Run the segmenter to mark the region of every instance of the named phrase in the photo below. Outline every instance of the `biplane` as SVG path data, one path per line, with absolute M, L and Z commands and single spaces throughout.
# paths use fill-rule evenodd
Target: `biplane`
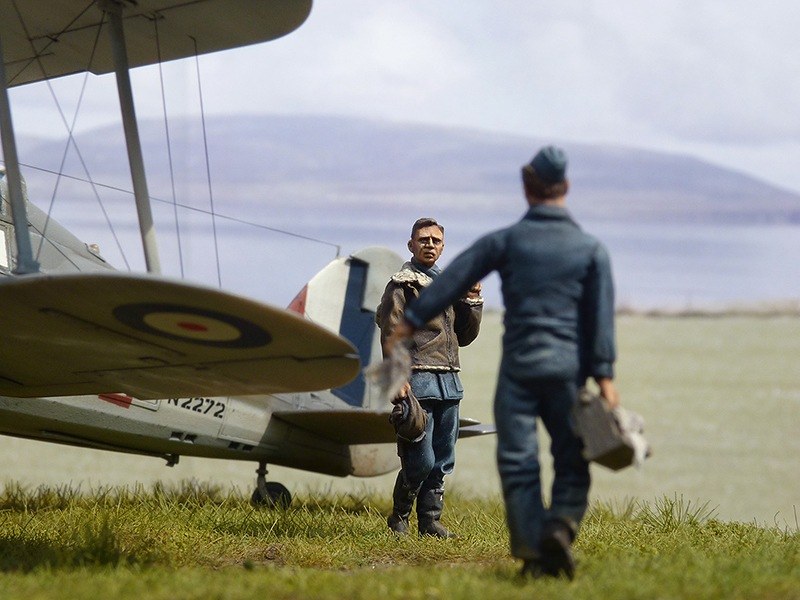
M 363 375 L 362 367 L 381 359 L 373 313 L 385 284 L 402 259 L 387 249 L 371 248 L 335 260 L 312 278 L 286 310 L 218 289 L 162 276 L 129 76 L 131 68 L 272 40 L 294 31 L 308 18 L 312 0 L 0 0 L 0 129 L 4 160 L 0 191 L 0 332 L 0 434 L 77 446 L 160 457 L 173 466 L 182 455 L 256 462 L 258 466 L 253 502 L 285 505 L 292 497 L 283 485 L 265 480 L 269 463 L 338 476 L 373 476 L 398 468 L 394 432 L 387 420 L 391 406 Z M 122 272 L 28 200 L 16 147 L 8 91 L 10 87 L 87 71 L 97 75 L 114 72 L 147 273 Z M 491 430 L 464 418 L 462 436 L 477 435 Z

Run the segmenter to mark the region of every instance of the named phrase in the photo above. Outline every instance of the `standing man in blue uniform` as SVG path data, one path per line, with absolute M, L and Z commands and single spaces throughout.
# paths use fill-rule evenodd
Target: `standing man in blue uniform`
M 561 149 L 550 146 L 541 149 L 522 170 L 522 181 L 529 209 L 520 222 L 484 236 L 459 255 L 407 311 L 385 346 L 388 352 L 397 342 L 409 336 L 477 281 L 496 270 L 500 274 L 505 308 L 503 351 L 494 404 L 498 440 L 497 459 L 505 502 L 512 555 L 523 560 L 522 574 L 532 576 L 565 574 L 572 579 L 575 566 L 570 548 L 587 507 L 590 482 L 589 466 L 581 454 L 582 444 L 570 425 L 570 414 L 579 388 L 590 376 L 596 380 L 602 396 L 614 407 L 620 401 L 612 378 L 615 353 L 613 282 L 608 251 L 598 240 L 582 231 L 564 207 L 569 185 L 566 175 L 567 157 Z M 555 473 L 549 510 L 544 507 L 541 488 L 536 420 L 541 419 L 550 436 Z
M 411 391 L 429 416 L 423 438 L 414 441 L 398 439 L 398 451 L 402 463 L 393 492 L 393 510 L 387 521 L 389 528 L 397 534 L 407 534 L 409 516 L 416 499 L 419 534 L 444 538 L 455 537 L 440 521 L 443 508 L 444 476 L 452 472 L 455 462 L 455 448 L 459 427 L 459 403 L 463 396 L 463 388 L 459 376 L 460 367 L 458 348 L 469 344 L 477 337 L 481 320 L 483 300 L 479 283 L 468 287 L 461 295 L 445 305 L 420 324 L 412 338 L 411 348 L 412 372 L 410 380 L 399 393 L 402 398 Z M 404 310 L 441 272 L 436 264 L 444 248 L 444 228 L 432 218 L 421 218 L 413 224 L 408 248 L 412 256 L 390 280 L 386 287 L 376 314 L 376 321 L 381 331 L 381 342 L 385 341 L 403 317 Z

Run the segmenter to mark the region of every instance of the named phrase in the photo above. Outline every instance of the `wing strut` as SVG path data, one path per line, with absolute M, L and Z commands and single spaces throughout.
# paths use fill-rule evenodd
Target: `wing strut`
M 26 207 L 22 188 L 21 177 L 9 100 L 7 83 L 2 46 L 0 39 L 0 134 L 5 164 L 9 198 L 14 226 L 17 249 L 17 261 L 15 273 L 22 274 L 38 273 L 40 264 L 33 258 L 32 246 L 29 233 Z
M 97 0 L 96 5 L 109 16 L 110 26 L 110 39 L 115 69 L 115 75 L 120 103 L 135 200 L 147 271 L 154 274 L 160 274 L 161 270 L 156 241 L 155 231 L 144 167 L 143 157 L 134 107 L 129 71 L 129 66 L 122 19 L 122 5 L 116 0 Z

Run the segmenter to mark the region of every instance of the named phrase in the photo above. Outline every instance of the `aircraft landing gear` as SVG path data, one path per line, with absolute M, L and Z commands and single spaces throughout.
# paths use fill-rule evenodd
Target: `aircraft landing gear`
M 251 504 L 257 507 L 276 508 L 288 508 L 292 500 L 291 494 L 285 486 L 277 482 L 266 482 L 266 476 L 268 472 L 266 462 L 259 462 L 259 466 L 256 471 L 257 475 L 257 485 L 251 497 Z

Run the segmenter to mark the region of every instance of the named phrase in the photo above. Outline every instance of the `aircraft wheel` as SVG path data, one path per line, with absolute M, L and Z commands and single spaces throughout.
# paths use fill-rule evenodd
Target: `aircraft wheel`
M 263 486 L 260 486 L 255 489 L 251 497 L 251 504 L 258 507 L 275 508 L 287 508 L 290 506 L 292 499 L 291 493 L 284 485 L 277 482 L 265 482 Z

